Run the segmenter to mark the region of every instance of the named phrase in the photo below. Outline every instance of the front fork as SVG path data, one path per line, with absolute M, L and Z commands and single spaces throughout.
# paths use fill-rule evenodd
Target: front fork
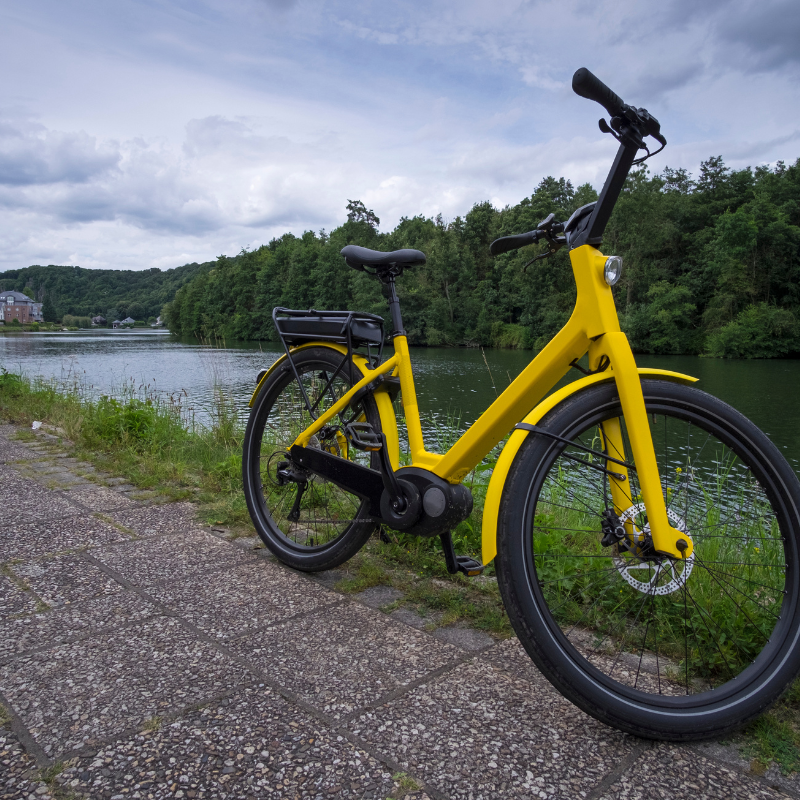
M 603 335 L 592 343 L 589 350 L 590 366 L 596 368 L 604 354 L 610 359 L 630 442 L 630 447 L 645 508 L 654 549 L 660 554 L 679 559 L 689 558 L 693 551 L 693 543 L 689 534 L 670 526 L 665 501 L 642 391 L 640 377 L 625 333 L 611 332 Z M 618 515 L 634 504 L 627 467 L 614 464 L 614 471 L 622 475 L 624 479 L 609 477 L 611 493 L 615 511 Z M 619 418 L 603 422 L 603 434 L 608 455 L 623 461 L 627 460 Z M 633 539 L 633 522 L 626 524 L 626 533 Z

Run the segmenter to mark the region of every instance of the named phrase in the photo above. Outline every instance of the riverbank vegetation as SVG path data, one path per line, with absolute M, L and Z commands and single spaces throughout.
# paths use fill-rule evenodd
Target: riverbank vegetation
M 334 231 L 283 236 L 258 249 L 219 259 L 180 288 L 166 310 L 171 331 L 213 339 L 273 340 L 272 307 L 357 309 L 387 315 L 377 282 L 346 266 L 338 251 L 349 242 L 381 250 L 415 248 L 427 253 L 427 265 L 409 270 L 398 283 L 405 323 L 412 345 L 475 345 L 540 349 L 565 322 L 572 310 L 575 290 L 567 253 L 528 264 L 543 248 L 542 244 L 492 259 L 487 248 L 494 238 L 533 229 L 550 212 L 565 221 L 576 208 L 597 198 L 589 184 L 575 188 L 569 180 L 547 177 L 521 203 L 498 210 L 488 202 L 476 204 L 466 215 L 452 220 L 404 217 L 392 232 L 378 232 L 379 219 L 358 200 L 348 203 L 348 220 Z M 615 291 L 622 324 L 637 352 L 762 358 L 800 354 L 800 164 L 730 170 L 719 156 L 704 161 L 697 176 L 667 168 L 655 176 L 643 167 L 630 174 L 606 232 L 602 251 L 624 256 L 623 276 Z
M 213 267 L 213 262 L 205 264 L 194 263 L 163 271 L 157 268 L 138 271 L 105 269 L 86 269 L 75 266 L 32 266 L 0 273 L 0 291 L 18 291 L 43 304 L 43 315 L 46 322 L 62 322 L 65 315 L 88 320 L 86 325 L 71 322 L 70 326 L 89 327 L 88 318 L 102 314 L 110 323 L 115 319 L 123 319 L 129 316 L 136 320 L 154 319 L 159 316 L 164 305 L 171 300 L 178 289 L 199 274 Z

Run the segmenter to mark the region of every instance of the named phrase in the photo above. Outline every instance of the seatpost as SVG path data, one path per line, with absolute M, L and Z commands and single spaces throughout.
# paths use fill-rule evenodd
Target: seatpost
M 394 275 L 388 275 L 383 283 L 388 287 L 389 293 L 388 299 L 392 322 L 393 330 L 393 336 L 406 335 L 403 325 L 398 295 L 397 294 Z

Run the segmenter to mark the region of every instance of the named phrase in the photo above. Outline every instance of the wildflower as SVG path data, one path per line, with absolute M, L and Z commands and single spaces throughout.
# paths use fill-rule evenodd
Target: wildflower
M 754 550 L 756 553 L 760 552 L 760 548 L 756 546 L 755 548 L 754 546 Z
M 679 465 L 677 468 L 676 466 L 676 472 L 677 474 L 681 474 L 683 470 L 682 469 Z

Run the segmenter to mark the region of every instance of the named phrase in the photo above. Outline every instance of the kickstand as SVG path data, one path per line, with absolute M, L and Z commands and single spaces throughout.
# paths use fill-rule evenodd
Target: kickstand
M 448 573 L 453 574 L 460 572 L 469 577 L 479 576 L 483 573 L 485 566 L 478 561 L 468 556 L 457 556 L 455 553 L 450 530 L 439 535 L 443 549 Z

